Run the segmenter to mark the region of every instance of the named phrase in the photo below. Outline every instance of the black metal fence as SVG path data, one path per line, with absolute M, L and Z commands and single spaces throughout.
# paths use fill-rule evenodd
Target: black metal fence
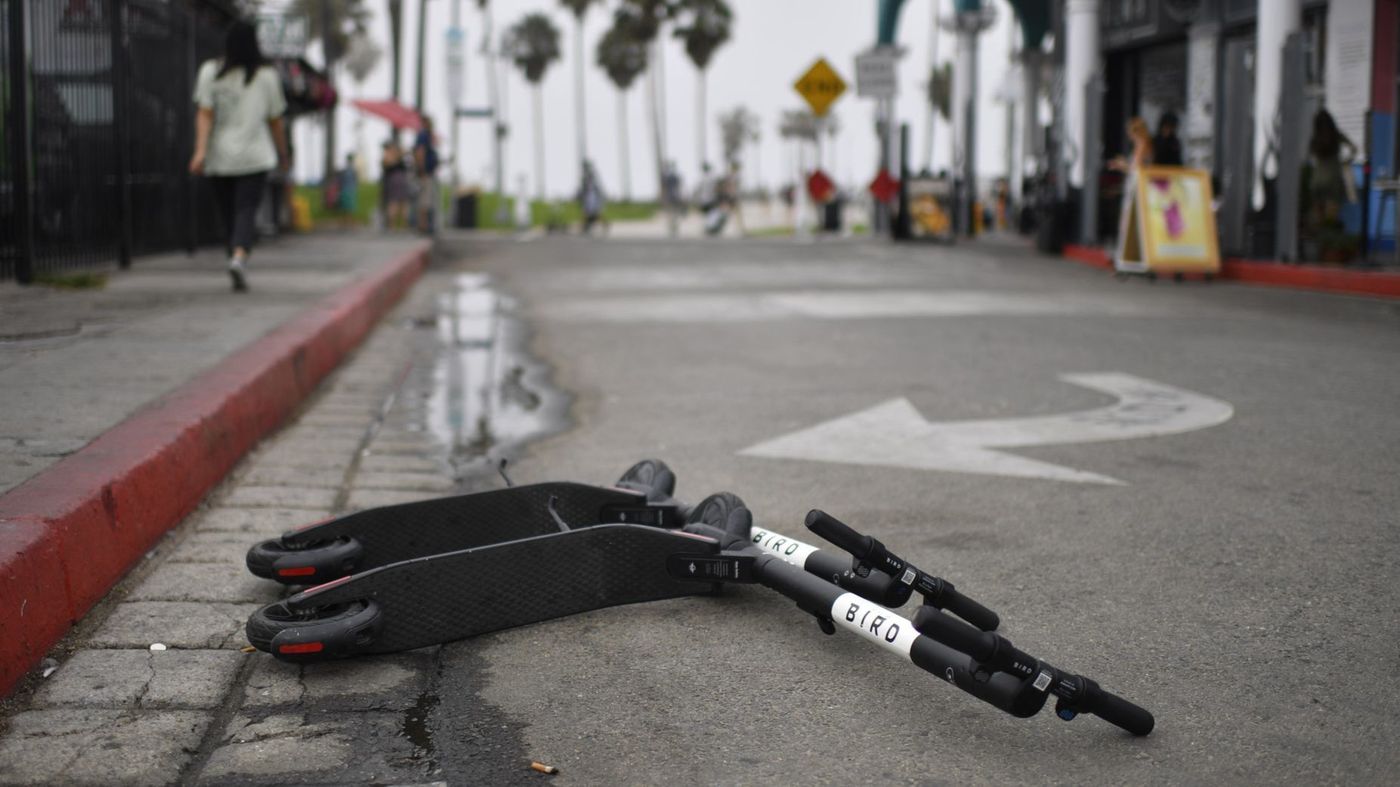
M 0 278 L 27 282 L 43 275 L 115 263 L 126 266 L 134 254 L 194 247 L 217 239 L 218 225 L 207 186 L 187 174 L 194 125 L 193 82 L 198 62 L 218 54 L 224 30 L 237 13 L 229 0 L 0 0 L 6 28 L 0 47 L 4 71 L 3 112 L 0 139 Z

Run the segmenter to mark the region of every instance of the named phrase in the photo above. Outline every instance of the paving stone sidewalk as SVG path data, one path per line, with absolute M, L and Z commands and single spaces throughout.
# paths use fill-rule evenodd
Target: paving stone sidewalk
M 340 512 L 449 492 L 459 485 L 444 449 L 424 429 L 427 390 L 431 390 L 435 336 L 417 312 L 431 313 L 432 286 L 421 284 L 346 365 L 328 380 L 295 422 L 264 443 L 199 510 L 171 534 L 66 638 L 54 671 L 33 690 L 7 701 L 11 715 L 0 720 L 0 785 L 75 784 L 434 783 L 430 741 L 422 736 L 422 694 L 435 669 L 435 649 L 371 660 L 301 666 L 284 664 L 261 652 L 245 653 L 244 624 L 250 612 L 284 594 L 282 587 L 249 575 L 242 558 L 252 542 Z
M 4 408 L 0 408 L 0 495 L 6 492 L 92 441 L 143 406 L 198 375 L 337 290 L 422 243 L 416 236 L 352 232 L 289 237 L 261 245 L 250 265 L 251 293 L 234 295 L 217 250 L 140 257 L 130 270 L 113 273 L 102 288 L 77 290 L 0 283 L 0 389 L 6 392 Z

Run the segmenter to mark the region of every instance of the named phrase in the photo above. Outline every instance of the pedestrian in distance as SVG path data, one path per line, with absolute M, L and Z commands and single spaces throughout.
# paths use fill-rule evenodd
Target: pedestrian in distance
M 1153 164 L 1161 166 L 1182 166 L 1184 162 L 1182 154 L 1180 139 L 1177 135 L 1178 125 L 1177 115 L 1170 111 L 1166 111 L 1159 120 L 1157 133 L 1152 142 Z
M 590 235 L 594 225 L 602 221 L 605 233 L 610 229 L 602 216 L 605 199 L 596 171 L 591 162 L 585 161 L 583 167 L 582 179 L 577 196 L 582 217 L 582 234 Z
M 1126 131 L 1132 146 L 1131 156 L 1127 158 L 1119 156 L 1108 162 L 1111 169 L 1125 173 L 1122 189 L 1118 227 L 1118 237 L 1122 239 L 1126 238 L 1133 218 L 1134 197 L 1141 171 L 1154 163 L 1153 139 L 1147 123 L 1143 118 L 1136 116 L 1128 121 Z M 1115 257 L 1115 264 L 1123 262 Z
M 1342 226 L 1341 213 L 1343 204 L 1357 202 L 1356 188 L 1347 171 L 1357 152 L 1355 144 L 1340 130 L 1327 110 L 1319 109 L 1314 116 L 1313 129 L 1308 149 L 1308 164 L 1310 168 L 1307 193 L 1309 206 L 1308 225 L 1312 234 L 1339 232 Z
M 739 235 L 743 236 L 747 234 L 743 220 L 740 172 L 740 165 L 738 161 L 731 161 L 727 173 L 722 182 L 721 195 L 721 202 L 727 213 L 734 217 Z
M 417 229 L 422 233 L 427 234 L 431 233 L 435 225 L 436 215 L 440 200 L 436 174 L 440 161 L 434 138 L 433 123 L 430 117 L 424 115 L 422 127 L 416 136 L 413 151 L 414 172 L 417 186 L 415 208 Z
M 1136 116 L 1127 121 L 1127 134 L 1132 147 L 1130 157 L 1126 158 L 1121 156 L 1114 158 L 1109 165 L 1111 169 L 1127 173 L 1132 178 L 1136 176 L 1142 168 L 1153 165 L 1155 161 L 1153 140 L 1145 120 L 1141 117 Z
M 209 177 L 225 225 L 228 272 L 235 292 L 247 292 L 247 262 L 256 240 L 255 220 L 269 174 L 275 167 L 286 173 L 289 160 L 283 117 L 287 106 L 277 71 L 266 62 L 259 48 L 255 28 L 247 22 L 235 22 L 226 33 L 223 57 L 203 63 L 198 72 L 193 100 L 199 106 L 196 115 L 195 148 L 189 163 L 190 173 Z
M 336 207 L 338 211 L 347 214 L 353 214 L 357 210 L 358 202 L 358 189 L 359 179 L 356 154 L 350 152 L 346 158 L 345 167 L 337 175 L 337 192 Z
M 675 162 L 668 160 L 664 166 L 661 185 L 663 206 L 667 215 L 668 233 L 670 237 L 677 237 L 679 230 L 679 217 L 685 210 L 682 195 L 682 181 Z
M 709 164 L 704 162 L 699 185 L 694 198 L 701 211 L 705 235 L 716 236 L 722 232 L 727 219 L 727 214 L 722 194 L 723 184 L 722 179 L 715 176 Z
M 401 229 L 406 226 L 410 186 L 408 180 L 408 166 L 396 136 L 392 136 L 383 144 L 381 158 L 381 189 L 383 193 L 384 217 L 384 228 L 388 230 Z

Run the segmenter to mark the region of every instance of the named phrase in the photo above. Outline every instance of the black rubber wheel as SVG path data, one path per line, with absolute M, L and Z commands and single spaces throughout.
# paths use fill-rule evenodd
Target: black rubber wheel
M 378 606 L 368 601 L 363 600 L 294 612 L 283 602 L 274 603 L 255 611 L 248 620 L 244 629 L 249 642 L 259 650 L 283 657 L 274 650 L 274 640 L 284 632 L 295 632 L 297 640 L 308 642 L 325 642 L 337 647 L 324 648 L 314 652 L 322 658 L 349 655 L 344 646 L 369 644 L 379 621 L 380 612 Z
M 344 537 L 329 541 L 319 542 L 303 547 L 289 547 L 279 539 L 266 540 L 251 547 L 246 556 L 247 567 L 254 575 L 286 584 L 305 585 L 319 584 L 354 573 L 364 549 L 355 538 Z
M 616 485 L 619 487 L 644 493 L 649 501 L 659 501 L 673 496 L 676 480 L 674 472 L 661 460 L 646 459 L 636 463 L 623 473 Z

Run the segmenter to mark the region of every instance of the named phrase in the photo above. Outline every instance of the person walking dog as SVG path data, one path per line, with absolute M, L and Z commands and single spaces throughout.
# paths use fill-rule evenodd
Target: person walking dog
M 227 31 L 223 57 L 205 62 L 198 73 L 193 101 L 197 104 L 195 148 L 188 167 L 191 174 L 209 176 L 224 223 L 229 273 L 235 293 L 247 291 L 247 262 L 256 240 L 255 219 L 270 171 L 279 166 L 285 171 L 289 161 L 283 118 L 286 106 L 279 76 L 262 56 L 253 25 L 237 21 Z

